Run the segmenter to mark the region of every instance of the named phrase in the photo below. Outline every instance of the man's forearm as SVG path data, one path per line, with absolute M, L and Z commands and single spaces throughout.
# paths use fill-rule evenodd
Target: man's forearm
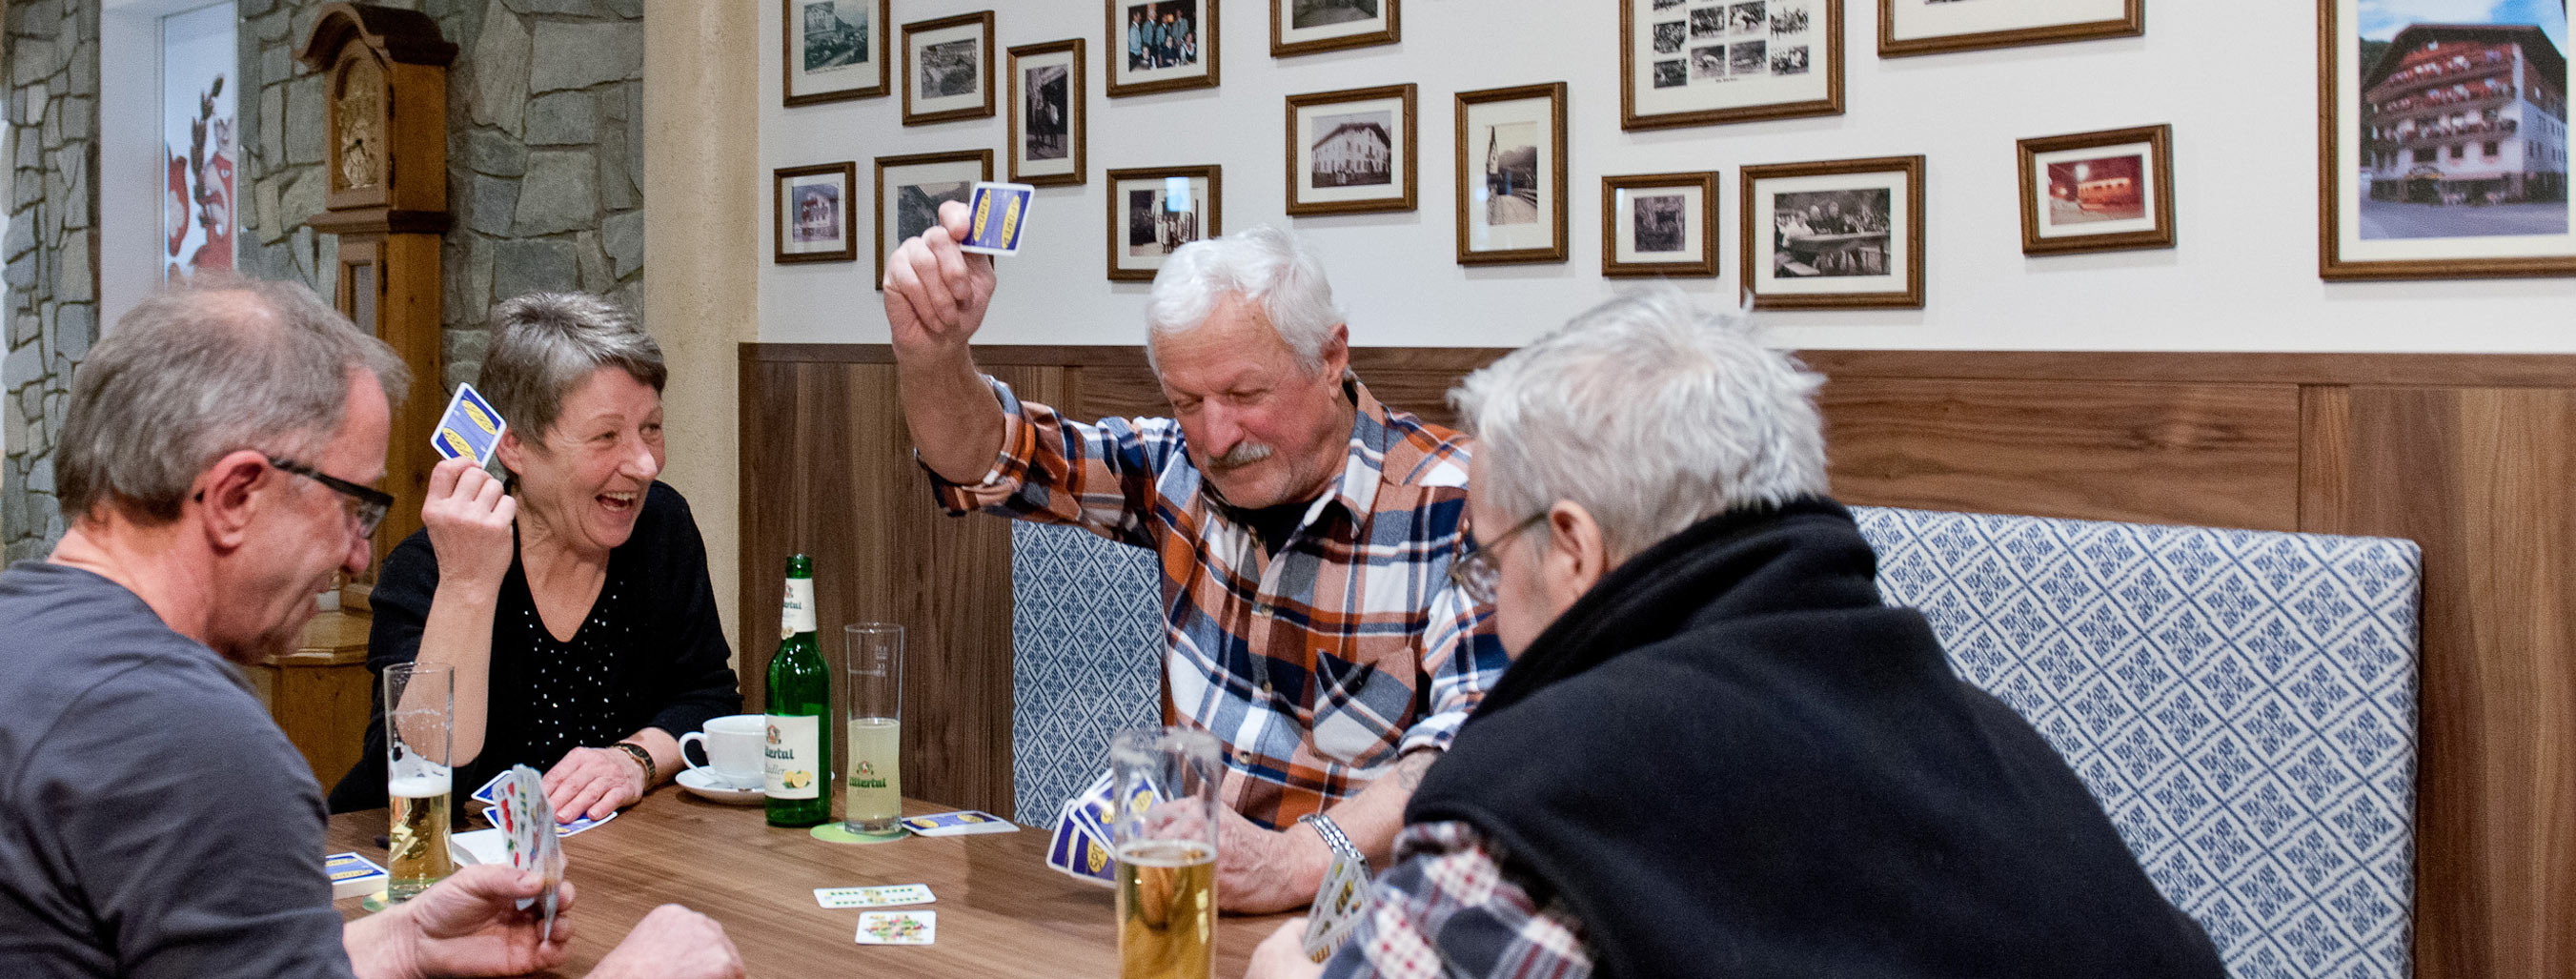
M 982 482 L 1002 448 L 1005 427 L 999 402 L 975 368 L 972 359 L 962 354 L 930 363 L 898 362 L 898 382 L 907 424 L 922 462 L 948 482 L 970 485 Z
M 345 923 L 343 933 L 344 949 L 351 962 L 353 974 L 362 979 L 417 979 L 419 974 L 409 942 L 409 922 L 407 908 L 397 905 L 382 912 L 361 917 Z
M 1368 860 L 1373 870 L 1385 870 L 1391 857 L 1394 840 L 1402 827 L 1404 809 L 1427 769 L 1439 756 L 1439 751 L 1424 749 L 1405 755 L 1388 774 L 1374 781 L 1353 797 L 1325 812 Z

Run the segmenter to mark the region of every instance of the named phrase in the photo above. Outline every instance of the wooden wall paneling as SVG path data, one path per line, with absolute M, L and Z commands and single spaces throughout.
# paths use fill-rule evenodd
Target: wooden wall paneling
M 2300 388 L 2301 430 L 2299 448 L 2299 529 L 2305 533 L 2350 534 L 2351 399 L 2349 387 L 2339 385 L 2310 385 Z
M 2294 386 L 2057 382 L 1862 377 L 1832 378 L 1821 393 L 1833 492 L 1848 503 L 2282 530 L 2297 529 L 2300 403 Z
M 2566 580 L 2576 560 L 2576 497 L 2567 484 L 2576 436 L 2576 390 L 2354 388 L 2351 394 L 2351 532 L 2412 538 L 2425 549 L 2416 958 L 2418 976 L 2448 979 L 2576 975 L 2576 877 L 2565 872 L 2576 853 L 2576 621 Z

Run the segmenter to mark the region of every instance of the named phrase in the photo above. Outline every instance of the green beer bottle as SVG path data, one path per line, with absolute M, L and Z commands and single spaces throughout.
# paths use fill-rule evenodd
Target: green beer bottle
M 764 766 L 767 822 L 772 826 L 803 827 L 818 825 L 830 819 L 830 793 L 824 783 L 831 771 L 825 735 L 830 702 L 828 669 L 817 642 L 811 558 L 799 553 L 788 560 L 780 644 L 768 667 Z

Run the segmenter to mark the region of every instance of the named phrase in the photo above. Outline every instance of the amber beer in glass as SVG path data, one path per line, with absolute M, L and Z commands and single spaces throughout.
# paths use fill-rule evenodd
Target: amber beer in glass
M 1205 732 L 1179 728 L 1138 728 L 1120 732 L 1111 742 L 1114 810 L 1111 821 L 1116 859 L 1116 906 L 1122 979 L 1211 979 L 1216 915 L 1217 795 L 1222 771 L 1217 741 Z
M 384 673 L 388 762 L 388 794 L 391 811 L 387 903 L 406 901 L 454 872 L 448 846 L 453 777 L 448 763 L 453 722 L 453 669 L 445 665 L 407 663 L 390 666 Z

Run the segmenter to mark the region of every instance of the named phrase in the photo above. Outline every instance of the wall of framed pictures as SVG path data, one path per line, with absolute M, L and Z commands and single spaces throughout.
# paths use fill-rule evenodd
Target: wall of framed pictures
M 1870 303 L 1766 303 L 1777 339 L 1802 348 L 2576 352 L 2576 276 L 2463 278 L 2427 264 L 2428 278 L 2364 282 L 2320 276 L 2319 3 L 2094 0 L 2077 23 L 2050 4 L 1996 3 L 1963 27 L 1917 15 L 1923 0 L 1763 0 L 1750 20 L 1743 0 L 1634 0 L 1626 22 L 1616 5 L 1507 0 L 1468 4 L 1382 1 L 1401 29 L 1297 27 L 1297 7 L 1367 7 L 1369 0 L 1199 0 L 1186 10 L 1208 34 L 1175 61 L 1114 32 L 1122 1 L 1021 4 L 968 0 L 893 0 L 884 29 L 993 10 L 994 96 L 1005 101 L 1036 91 L 1079 91 L 1080 180 L 1040 187 L 1022 252 L 1001 265 L 1002 285 L 981 340 L 997 343 L 1137 343 L 1148 283 L 1104 278 L 1111 170 L 1221 167 L 1223 229 L 1288 225 L 1320 250 L 1361 346 L 1512 346 L 1657 271 L 1650 241 L 1681 241 L 1668 281 L 1712 306 L 1737 303 L 1748 251 L 1779 274 L 1889 277 Z M 906 126 L 899 95 L 786 107 L 779 96 L 785 17 L 763 21 L 762 170 L 911 155 L 988 151 L 1011 163 L 1012 113 Z M 1517 218 L 1477 199 L 1479 174 L 1519 192 L 1504 122 L 1484 126 L 1461 158 L 1459 95 L 1564 84 L 1565 191 L 1536 198 L 1543 218 L 1564 217 L 1563 238 L 1508 264 L 1461 260 L 1460 224 Z M 887 337 L 868 255 L 843 263 L 762 264 L 761 340 L 772 342 L 883 342 Z M 1762 183 L 1752 193 L 1775 213 L 1744 222 L 1745 169 L 1921 157 L 1919 202 L 1896 186 Z M 1009 49 L 1083 39 L 1080 85 L 1013 85 Z M 1298 168 L 1332 160 L 1404 160 L 1402 191 L 1350 191 Z M 2395 0 L 2329 0 L 2361 42 L 2390 40 L 2408 26 Z M 1378 138 L 1356 116 L 1379 109 L 1347 92 L 1411 85 L 1415 95 Z M 2556 1 L 2496 0 L 2494 17 L 2540 17 L 2564 64 L 2565 17 Z M 1716 190 L 1712 217 L 1680 190 L 1639 191 L 1633 178 L 1705 175 Z M 1839 74 L 1825 97 L 1790 84 L 1719 88 L 1749 72 Z M 1192 86 L 1116 95 L 1111 70 L 1141 79 L 1188 75 Z M 1369 43 L 1309 50 L 1298 39 L 1345 34 Z M 2483 219 L 2504 213 L 2464 192 L 2458 214 Z M 1809 298 L 1832 290 L 1795 281 L 1782 294 Z M 1315 147 L 1290 147 L 1283 132 L 1317 133 Z M 1622 104 L 1668 79 L 1675 93 Z M 1880 37 L 1890 15 L 1900 23 L 1901 45 Z M 1347 196 L 1368 208 L 1318 209 Z M 1284 12 L 1288 44 L 1272 36 Z

